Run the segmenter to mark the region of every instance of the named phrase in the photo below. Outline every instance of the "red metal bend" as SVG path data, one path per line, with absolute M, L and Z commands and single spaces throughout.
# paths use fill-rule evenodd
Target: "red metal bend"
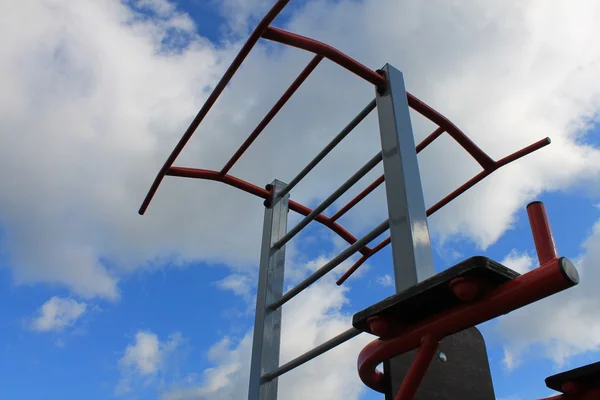
M 393 400 L 412 400 L 418 389 L 429 367 L 439 345 L 439 341 L 430 335 L 428 335 L 422 339 L 421 345 L 401 385 L 400 389 Z
M 485 169 L 492 168 L 494 164 L 494 160 L 491 158 L 463 133 L 455 124 L 438 112 L 411 94 L 407 93 L 408 102 L 409 106 L 436 124 L 448 133 L 458 143 Z
M 495 161 L 493 167 L 487 170 L 482 171 L 432 206 L 426 212 L 427 216 L 430 216 L 465 192 L 479 182 L 491 174 L 496 170 L 510 163 L 550 144 L 550 138 L 545 138 L 526 147 L 498 161 Z M 364 255 L 337 280 L 336 284 L 341 285 L 365 262 L 372 256 L 392 242 L 389 237 L 374 247 L 370 253 Z M 431 141 L 423 146 L 422 145 L 428 141 L 429 137 L 417 146 L 421 150 L 427 146 Z M 434 136 L 439 130 L 435 130 L 430 136 Z M 539 260 L 548 258 L 546 255 Z
M 263 31 L 262 38 L 274 41 L 321 55 L 326 58 L 359 76 L 369 82 L 378 87 L 385 86 L 385 78 L 381 75 L 348 56 L 335 48 L 331 46 L 316 40 L 280 29 L 272 27 L 269 27 Z
M 324 56 L 316 55 L 309 63 L 290 86 L 277 102 L 266 115 L 243 143 L 240 147 L 226 164 L 220 172 L 221 176 L 227 174 L 233 166 L 250 146 L 291 97 L 318 65 Z
M 562 259 L 555 259 L 548 263 L 498 287 L 474 303 L 466 303 L 433 316 L 405 329 L 400 335 L 389 339 L 378 339 L 368 344 L 360 353 L 358 359 L 358 370 L 361 380 L 369 387 L 380 392 L 385 391 L 383 375 L 375 368 L 381 363 L 398 355 L 406 353 L 419 347 L 421 339 L 428 334 L 440 339 L 502 315 L 564 290 L 577 284 L 578 280 L 571 277 L 576 274 L 565 272 L 571 267 L 566 267 L 565 263 L 572 265 L 569 261 Z
M 290 0 L 278 0 L 259 23 L 220 80 L 179 141 L 159 171 L 148 192 L 138 212 L 143 215 L 157 190 L 162 180 L 197 128 L 214 104 L 240 66 L 251 50 L 260 38 L 263 32 L 284 8 Z
M 166 175 L 172 176 L 210 180 L 220 182 L 267 200 L 270 196 L 270 191 L 243 180 L 230 175 L 222 175 L 217 171 L 180 167 L 172 167 L 168 170 Z M 321 213 L 314 219 L 330 229 L 351 245 L 358 239 L 340 225 Z M 311 213 L 312 209 L 290 199 L 289 204 L 289 209 L 305 216 Z M 364 255 L 372 251 L 369 247 L 365 246 L 358 251 Z

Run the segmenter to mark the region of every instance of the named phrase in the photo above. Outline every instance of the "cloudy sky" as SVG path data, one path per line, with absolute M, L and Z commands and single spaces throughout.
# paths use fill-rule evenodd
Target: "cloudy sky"
M 219 184 L 167 177 L 145 216 L 137 215 L 138 208 L 158 169 L 262 15 L 272 5 L 272 0 L 83 0 L 6 0 L 0 18 L 0 33 L 4 38 L 0 56 L 0 399 L 170 399 L 174 400 L 243 398 L 246 394 L 263 209 L 262 201 Z M 473 254 L 485 255 L 521 272 L 537 266 L 524 207 L 531 200 L 546 202 L 560 254 L 575 260 L 583 281 L 578 287 L 479 327 L 486 337 L 497 398 L 516 400 L 548 396 L 542 379 L 551 374 L 600 359 L 600 295 L 593 284 L 600 278 L 600 90 L 599 3 L 592 0 L 485 1 L 293 0 L 273 25 L 328 42 L 375 70 L 388 62 L 403 72 L 408 90 L 450 118 L 495 160 L 542 138 L 551 137 L 552 145 L 501 170 L 429 220 L 438 272 Z M 276 178 L 288 182 L 374 95 L 372 86 L 329 62 L 322 63 L 230 173 L 262 186 Z M 218 170 L 313 56 L 296 49 L 260 41 L 175 165 Z M 333 283 L 349 264 L 345 264 L 285 306 L 281 363 L 289 360 L 348 328 L 353 313 L 393 293 L 390 249 L 385 250 L 340 288 Z M 371 338 L 363 335 L 280 379 L 281 399 L 380 399 L 362 386 L 356 372 L 356 355 Z M 375 112 L 290 195 L 295 200 L 314 207 L 380 149 Z M 431 205 L 478 171 L 478 166 L 449 137 L 443 137 L 419 156 L 426 203 Z M 322 227 L 312 226 L 287 246 L 289 288 L 346 247 Z M 385 197 L 381 188 L 340 221 L 359 237 L 386 218 Z M 329 209 L 331 214 L 382 172 L 379 166 Z M 432 130 L 431 123 L 412 113 L 414 133 L 419 140 Z

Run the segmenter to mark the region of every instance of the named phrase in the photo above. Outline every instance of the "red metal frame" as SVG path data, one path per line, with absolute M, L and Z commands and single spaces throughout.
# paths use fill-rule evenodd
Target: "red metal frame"
M 374 71 L 329 45 L 270 25 L 290 1 L 278 0 L 259 23 L 191 123 L 157 174 L 139 210 L 139 214 L 144 214 L 165 175 L 210 180 L 220 182 L 267 200 L 271 197 L 270 189 L 260 187 L 229 174 L 230 170 L 322 60 L 326 58 L 371 83 L 379 90 L 385 90 L 385 77 L 382 71 Z M 509 282 L 475 300 L 472 296 L 482 289 L 474 282 L 456 281 L 452 288 L 457 297 L 465 301 L 462 305 L 409 327 L 404 327 L 396 337 L 381 338 L 367 345 L 360 354 L 358 362 L 359 374 L 364 383 L 375 390 L 382 391 L 383 377 L 375 368 L 379 363 L 394 356 L 421 347 L 395 400 L 407 400 L 413 397 L 442 338 L 511 311 L 572 286 L 574 277 L 566 274 L 556 251 L 543 205 L 534 203 L 527 207 L 539 260 L 540 267 Z M 237 150 L 220 171 L 172 166 L 187 143 L 252 49 L 261 38 L 315 53 L 314 57 Z M 408 106 L 436 124 L 437 129 L 416 147 L 417 154 L 446 132 L 480 164 L 484 170 L 426 210 L 428 217 L 501 167 L 549 144 L 550 139 L 543 139 L 495 162 L 447 118 L 411 94 L 407 92 Z M 351 244 L 357 242 L 356 238 L 336 221 L 382 184 L 386 178 L 382 175 L 332 216 L 318 215 L 315 220 L 327 227 Z M 337 281 L 341 284 L 368 259 L 391 242 L 389 237 L 372 248 L 365 246 L 358 250 L 363 256 Z M 600 398 L 600 387 L 569 392 L 546 400 L 587 400 Z M 307 217 L 313 210 L 290 199 L 288 208 Z M 378 327 L 386 331 L 386 322 L 378 321 Z M 392 322 L 387 331 L 395 330 Z
M 435 338 L 439 340 L 468 328 L 505 314 L 566 289 L 576 284 L 578 277 L 565 272 L 565 260 L 557 256 L 544 207 L 542 203 L 534 203 L 527 207 L 535 243 L 540 255 L 540 266 L 536 269 L 520 276 L 486 293 L 483 285 L 478 286 L 477 281 L 459 282 L 450 285 L 455 295 L 464 302 L 458 306 L 410 326 L 405 326 L 398 329 L 398 321 L 388 321 L 378 318 L 374 321 L 377 325 L 372 327 L 378 332 L 386 332 L 385 336 L 370 343 L 360 352 L 358 359 L 358 370 L 361 380 L 369 387 L 380 392 L 385 392 L 384 375 L 375 369 L 379 364 L 394 357 L 418 348 L 424 338 Z M 419 375 L 415 375 L 414 382 L 405 377 L 400 392 L 402 394 L 404 385 L 414 386 Z M 473 292 L 473 288 L 480 291 L 478 300 Z
M 259 23 L 191 123 L 157 174 L 139 210 L 139 214 L 144 215 L 163 178 L 167 175 L 211 180 L 222 182 L 264 199 L 268 198 L 269 192 L 251 183 L 234 177 L 228 174 L 231 169 L 260 134 L 323 59 L 326 58 L 368 81 L 379 89 L 384 89 L 385 79 L 382 72 L 372 70 L 338 50 L 324 43 L 274 27 L 269 26 L 290 0 L 278 0 Z M 314 57 L 219 172 L 200 169 L 175 167 L 173 163 L 252 49 L 261 37 L 273 41 L 315 53 Z M 448 132 L 483 167 L 484 171 L 440 201 L 428 212 L 431 214 L 503 165 L 542 147 L 548 142 L 539 142 L 502 160 L 495 162 L 450 121 L 438 112 L 407 92 L 408 104 L 415 110 L 440 126 L 416 148 L 418 153 L 444 132 Z M 352 245 L 358 239 L 336 222 L 342 216 L 383 182 L 382 176 L 331 217 L 321 214 L 316 219 Z M 371 256 L 391 242 L 389 238 L 372 248 L 365 246 L 358 250 L 363 255 L 342 278 L 339 284 Z M 305 216 L 313 210 L 291 200 L 289 208 Z

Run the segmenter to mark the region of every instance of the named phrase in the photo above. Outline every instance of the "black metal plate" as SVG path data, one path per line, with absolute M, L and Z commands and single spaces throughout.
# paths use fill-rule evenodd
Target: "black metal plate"
M 412 324 L 451 308 L 460 303 L 449 288 L 450 281 L 458 277 L 474 277 L 486 279 L 491 285 L 498 286 L 519 276 L 518 273 L 494 261 L 482 256 L 476 256 L 468 259 L 434 276 L 415 285 L 357 313 L 353 317 L 353 326 L 362 331 L 371 333 L 366 320 L 373 316 L 387 316 L 398 319 L 407 324 Z
M 444 338 L 440 343 L 439 351 L 443 352 L 446 356 L 446 362 L 441 362 L 438 353 L 430 365 L 418 390 L 415 395 L 414 400 L 495 400 L 495 396 L 485 342 L 477 328 L 473 327 Z M 393 400 L 416 354 L 417 349 L 394 358 L 384 363 L 384 372 L 388 387 L 386 391 L 386 400 Z
M 562 384 L 569 382 L 576 382 L 593 386 L 600 386 L 600 361 L 592 364 L 567 371 L 551 376 L 545 379 L 547 387 L 556 391 L 562 392 Z

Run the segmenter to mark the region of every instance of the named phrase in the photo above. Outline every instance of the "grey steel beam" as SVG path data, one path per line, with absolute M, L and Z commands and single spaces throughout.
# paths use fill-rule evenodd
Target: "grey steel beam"
M 262 242 L 256 303 L 256 309 L 249 384 L 249 400 L 276 400 L 278 387 L 277 378 L 261 384 L 261 378 L 266 372 L 275 370 L 279 365 L 281 325 L 281 310 L 272 310 L 267 306 L 282 297 L 284 286 L 285 246 L 275 250 L 272 245 L 285 235 L 287 228 L 287 220 L 289 195 L 278 196 L 286 185 L 276 179 L 273 183 L 273 196 L 265 211 L 264 218 Z

